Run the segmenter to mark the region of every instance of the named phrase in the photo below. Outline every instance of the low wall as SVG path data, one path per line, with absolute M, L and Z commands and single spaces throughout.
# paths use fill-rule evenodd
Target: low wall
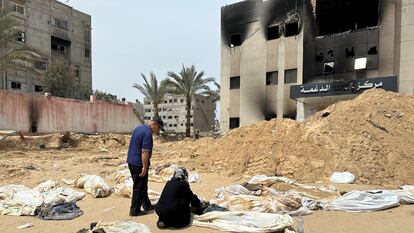
M 0 130 L 12 130 L 26 132 L 61 132 L 66 131 L 92 133 L 105 133 L 109 132 L 120 133 L 130 133 L 137 125 L 141 124 L 141 122 L 130 104 L 117 104 L 98 101 L 91 102 L 85 101 L 38 95 L 26 94 L 0 90 Z

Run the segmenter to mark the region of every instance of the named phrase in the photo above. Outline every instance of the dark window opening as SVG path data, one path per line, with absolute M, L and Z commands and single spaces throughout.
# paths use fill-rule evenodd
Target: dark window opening
M 266 114 L 265 115 L 265 120 L 268 121 L 277 117 L 278 116 L 274 113 L 268 113 Z
M 35 85 L 35 92 L 43 92 L 43 87 L 38 85 Z
M 266 75 L 266 84 L 267 86 L 272 85 L 277 85 L 278 83 L 278 71 L 273 71 L 275 72 L 267 72 Z
M 275 26 L 273 26 L 268 28 L 267 35 L 268 40 L 272 40 L 280 38 L 280 36 L 279 25 Z
M 324 59 L 324 57 L 322 53 L 321 53 L 315 57 L 315 60 L 319 62 L 322 62 Z
M 378 54 L 377 47 L 378 46 L 375 46 L 371 47 L 368 51 L 368 55 L 374 55 Z
M 354 57 L 355 55 L 355 51 L 353 46 L 351 49 L 346 48 L 346 58 L 350 57 Z
M 175 119 L 179 118 L 177 117 L 179 116 L 174 116 Z
M 172 124 L 169 124 L 169 127 L 172 127 Z
M 230 38 L 230 46 L 233 47 L 241 46 L 242 43 L 241 38 L 241 34 L 234 34 L 236 35 L 231 35 Z
M 379 0 L 363 0 L 365 1 L 357 0 L 316 0 L 316 20 L 319 27 L 319 35 L 326 35 L 353 30 L 364 29 L 368 27 L 374 27 L 379 25 Z
M 51 39 L 51 47 L 52 51 L 66 56 L 67 54 L 68 56 L 69 49 L 71 45 L 71 42 L 66 40 L 65 40 L 55 37 L 52 36 Z
M 333 50 L 329 50 L 328 52 L 328 56 L 329 54 L 331 58 L 332 57 L 334 56 L 334 51 Z
M 172 119 L 172 116 L 168 116 L 168 119 Z
M 80 67 L 78 66 L 76 66 L 75 71 L 75 77 L 79 78 L 80 76 Z
M 25 32 L 22 32 L 20 31 L 16 33 L 16 41 L 18 41 L 24 43 L 25 43 Z
M 22 88 L 21 83 L 19 82 L 12 81 L 11 84 L 11 89 L 17 90 L 21 90 Z
M 184 99 L 180 99 L 180 103 L 183 103 L 184 101 Z
M 59 27 L 59 28 L 67 30 L 68 28 L 68 23 L 67 21 L 62 19 L 54 18 L 54 26 Z
M 236 76 L 238 77 L 231 77 L 230 80 L 230 89 L 240 89 L 240 76 Z
M 168 101 L 163 102 L 166 103 L 168 103 Z
M 184 126 L 183 122 L 182 124 L 181 122 L 181 126 Z
M 177 124 L 172 125 L 175 127 L 177 127 Z
M 195 124 L 191 123 L 190 126 L 193 126 Z
M 236 118 L 230 118 L 229 121 L 229 128 L 232 129 L 238 128 L 240 125 L 240 118 L 238 117 Z
M 286 70 L 285 73 L 285 83 L 296 83 L 297 81 L 297 69 L 292 69 L 290 70 Z
M 90 49 L 86 48 L 85 49 L 85 56 L 86 58 L 90 58 Z
M 285 26 L 285 36 L 287 37 L 294 36 L 299 34 L 299 26 L 298 22 L 293 22 L 291 23 L 286 23 Z
M 170 98 L 169 103 L 172 103 L 173 100 L 171 99 Z
M 145 109 L 145 112 L 151 112 L 151 109 Z
M 177 102 L 177 99 L 174 99 L 174 102 Z
M 164 119 L 166 119 L 166 116 L 161 117 Z
M 333 62 L 327 62 L 329 63 L 324 63 L 324 71 L 323 69 L 324 74 L 330 74 L 334 73 L 334 71 L 335 63 Z
M 35 61 L 34 64 L 35 69 L 42 70 L 46 70 L 47 66 L 46 62 L 39 61 Z

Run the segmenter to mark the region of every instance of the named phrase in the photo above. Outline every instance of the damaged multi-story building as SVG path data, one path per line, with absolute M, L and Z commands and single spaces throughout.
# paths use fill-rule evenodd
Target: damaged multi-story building
M 34 63 L 34 67 L 41 73 L 45 72 L 50 61 L 57 58 L 64 59 L 74 66 L 76 79 L 81 84 L 91 91 L 92 89 L 91 24 L 91 16 L 75 9 L 67 5 L 56 0 L 0 0 L 3 9 L 8 8 L 21 25 L 19 29 L 20 32 L 16 39 L 15 43 L 20 46 L 27 46 L 36 49 L 45 57 Z M 37 93 L 43 92 L 43 85 L 40 79 L 31 73 L 21 70 L 8 71 L 8 73 L 0 83 L 0 89 L 12 90 L 20 92 Z
M 162 102 L 159 104 L 158 109 L 159 115 L 163 121 L 165 130 L 173 132 L 185 132 L 186 128 L 186 118 L 187 110 L 185 98 L 181 95 L 175 94 L 166 94 Z M 215 127 L 215 116 L 216 102 L 209 97 L 201 95 L 195 95 L 192 99 L 190 114 L 190 131 L 198 130 L 201 132 L 206 132 L 213 131 Z M 144 120 L 151 120 L 155 114 L 155 110 L 152 103 L 146 99 L 144 99 Z
M 335 102 L 353 98 L 365 90 L 376 87 L 403 93 L 414 93 L 414 2 L 397 0 L 249 0 L 221 7 L 221 116 L 220 123 L 222 131 L 272 118 L 292 118 L 300 121 Z

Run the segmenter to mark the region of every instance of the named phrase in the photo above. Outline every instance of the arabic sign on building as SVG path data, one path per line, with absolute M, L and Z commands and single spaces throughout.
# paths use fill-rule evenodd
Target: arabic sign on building
M 397 76 L 391 76 L 387 77 L 383 77 L 366 79 L 361 79 L 350 81 L 342 81 L 327 83 L 317 83 L 298 85 L 291 86 L 290 93 L 290 98 L 294 99 L 310 97 L 335 96 L 333 95 L 346 95 L 359 94 L 368 89 L 375 88 L 381 88 L 388 91 L 397 91 Z

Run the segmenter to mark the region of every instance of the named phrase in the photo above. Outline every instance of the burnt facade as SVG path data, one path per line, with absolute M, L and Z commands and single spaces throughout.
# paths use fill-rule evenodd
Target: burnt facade
M 404 1 L 368 0 L 364 1 L 350 0 L 250 0 L 222 7 L 221 102 L 221 128 L 225 130 L 267 119 L 287 117 L 301 120 L 337 101 L 353 98 L 364 90 L 375 87 L 406 93 L 414 93 L 414 56 L 414 43 L 414 27 L 409 26 L 414 22 L 414 4 Z

